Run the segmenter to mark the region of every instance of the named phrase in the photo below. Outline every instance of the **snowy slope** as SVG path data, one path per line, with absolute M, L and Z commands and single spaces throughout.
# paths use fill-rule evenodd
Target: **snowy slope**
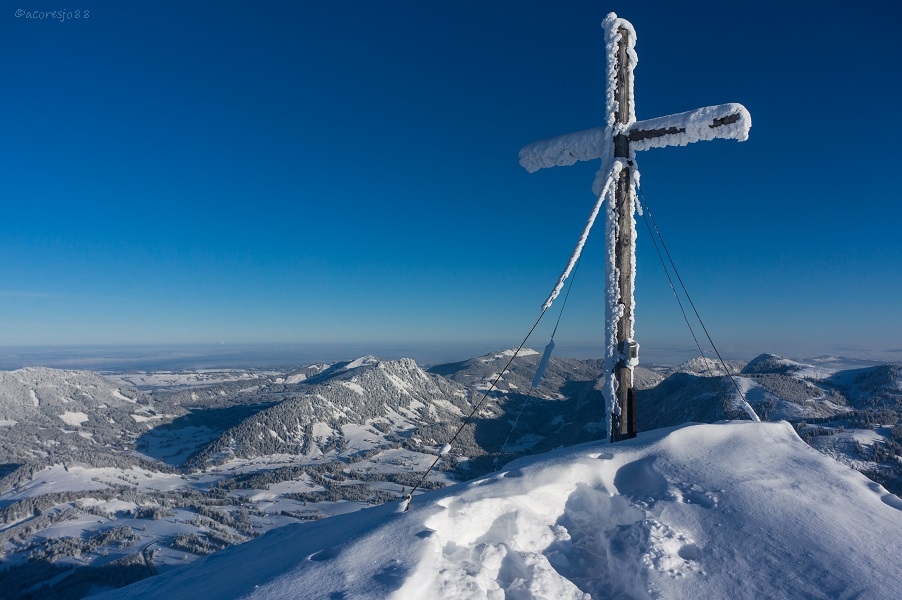
M 813 366 L 770 354 L 762 354 L 746 364 L 741 361 L 730 361 L 727 365 L 737 383 L 730 379 L 721 365 L 700 357 L 668 370 L 668 377 L 655 387 L 639 391 L 638 418 L 641 428 L 648 430 L 690 422 L 712 422 L 725 419 L 743 418 L 737 386 L 761 419 L 770 421 L 783 419 L 795 422 L 830 418 L 850 411 L 846 398 L 850 396 L 837 381 L 851 381 L 856 378 L 846 375 L 859 373 L 842 371 L 831 377 L 831 373 Z M 859 370 L 865 374 L 880 373 L 872 379 L 882 382 L 883 388 L 869 387 L 860 395 L 867 397 L 878 394 L 885 388 L 890 389 L 898 379 L 899 369 L 887 366 Z
M 825 380 L 826 383 L 840 390 L 849 400 L 852 405 L 864 408 L 875 408 L 902 409 L 902 364 L 888 364 L 871 367 L 838 372 Z
M 128 386 L 119 386 L 95 373 L 84 371 L 61 370 L 38 367 L 32 367 L 11 371 L 0 371 L 0 420 L 14 420 L 25 421 L 39 416 L 48 417 L 50 422 L 59 419 L 56 424 L 78 426 L 95 417 L 88 417 L 99 410 L 114 408 L 131 407 L 132 411 L 137 411 L 136 403 L 140 400 L 146 405 L 149 401 Z M 76 417 L 72 415 L 82 415 L 88 418 Z
M 342 427 L 352 424 L 370 427 L 372 436 L 380 436 L 379 425 L 385 429 L 408 431 L 419 425 L 450 420 L 459 417 L 467 407 L 465 391 L 457 385 L 422 371 L 413 360 L 381 361 L 372 357 L 365 357 L 346 365 L 326 379 L 312 378 L 322 383 L 310 386 L 270 408 L 252 416 L 226 431 L 190 460 L 193 466 L 202 466 L 220 464 L 234 457 L 249 458 L 281 453 L 317 456 L 336 449 L 344 450 L 349 442 Z
M 602 373 L 602 360 L 580 360 L 553 355 L 536 391 L 530 387 L 542 354 L 534 350 L 524 347 L 511 363 L 509 369 L 497 383 L 495 389 L 502 393 L 515 392 L 534 395 L 548 399 L 558 399 L 572 395 L 575 388 L 592 388 Z M 487 354 L 483 356 L 459 362 L 433 366 L 428 371 L 467 386 L 485 391 L 511 359 L 514 350 L 505 350 Z M 662 381 L 663 376 L 643 367 L 637 367 L 636 385 L 640 388 L 651 387 Z
M 18 463 L 66 453 L 105 452 L 112 448 L 119 450 L 128 449 L 135 436 L 159 423 L 161 417 L 148 396 L 126 385 L 119 385 L 91 372 L 31 367 L 12 371 L 0 371 L 0 459 L 0 463 Z
M 902 587 L 902 501 L 858 473 L 808 448 L 787 424 L 738 422 L 683 427 L 647 433 L 618 445 L 588 444 L 518 461 L 503 472 L 416 498 L 409 512 L 399 513 L 395 503 L 307 525 L 288 526 L 185 567 L 113 592 L 103 598 L 131 599 L 260 598 L 592 598 L 893 598 Z

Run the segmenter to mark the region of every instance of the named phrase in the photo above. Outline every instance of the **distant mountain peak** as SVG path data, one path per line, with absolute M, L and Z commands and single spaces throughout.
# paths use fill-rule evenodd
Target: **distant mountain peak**
M 736 374 L 746 366 L 745 361 L 737 360 L 732 360 L 726 361 L 727 369 L 725 369 L 722 363 L 718 359 L 701 356 L 697 356 L 678 365 L 669 369 L 667 374 L 681 373 L 706 377 L 716 377 L 725 376 L 729 374 Z
M 751 360 L 743 369 L 741 373 L 748 374 L 788 374 L 800 371 L 808 365 L 774 354 L 764 353 Z

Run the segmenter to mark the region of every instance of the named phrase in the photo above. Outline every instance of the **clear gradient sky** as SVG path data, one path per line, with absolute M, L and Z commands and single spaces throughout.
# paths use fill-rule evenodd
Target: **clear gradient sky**
M 614 10 L 637 29 L 636 116 L 643 119 L 725 102 L 742 102 L 754 120 L 749 142 L 717 141 L 644 152 L 638 156 L 644 192 L 707 327 L 726 355 L 748 358 L 765 351 L 799 357 L 829 353 L 902 359 L 902 247 L 899 169 L 902 4 L 883 0 L 798 2 L 538 1 L 136 2 L 89 0 L 64 4 L 89 18 L 30 19 L 16 12 L 60 10 L 60 2 L 1 1 L 0 9 L 0 345 L 237 343 L 432 344 L 516 346 L 528 330 L 571 251 L 591 208 L 595 162 L 529 174 L 516 163 L 519 147 L 533 140 L 602 124 L 603 113 L 603 16 Z M 694 347 L 641 221 L 638 247 L 637 334 L 645 358 Z M 601 348 L 603 251 L 600 229 L 590 238 L 556 341 L 563 348 Z M 544 346 L 557 315 L 558 301 L 529 344 Z

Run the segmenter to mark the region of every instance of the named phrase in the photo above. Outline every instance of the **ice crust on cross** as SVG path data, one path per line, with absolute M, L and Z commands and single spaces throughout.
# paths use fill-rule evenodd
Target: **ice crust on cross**
M 659 147 L 676 146 L 719 138 L 747 140 L 752 118 L 745 107 L 737 103 L 723 104 L 636 122 L 632 72 L 638 61 L 635 49 L 636 36 L 633 25 L 610 12 L 602 23 L 605 34 L 606 59 L 606 104 L 605 125 L 534 142 L 524 147 L 519 154 L 520 164 L 529 172 L 556 166 L 568 166 L 580 161 L 601 159 L 601 166 L 594 181 L 593 190 L 598 199 L 579 240 L 557 284 L 542 307 L 543 312 L 547 310 L 560 291 L 579 257 L 605 196 L 611 195 L 620 172 L 629 168 L 629 200 L 622 209 L 628 212 L 629 230 L 629 268 L 630 294 L 635 288 L 635 246 L 636 240 L 635 211 L 641 211 L 635 191 L 639 181 L 639 173 L 635 160 L 635 152 Z M 617 324 L 627 307 L 631 307 L 625 328 L 626 339 L 634 341 L 635 298 L 621 298 L 620 273 L 615 260 L 619 226 L 616 207 L 609 200 L 606 213 L 606 241 L 608 256 L 606 263 L 605 338 L 606 345 L 604 394 L 606 403 L 607 423 L 611 424 L 611 416 L 621 414 L 617 398 L 617 383 L 612 376 L 615 366 L 623 357 L 619 356 Z M 621 31 L 626 31 L 626 68 L 631 74 L 626 78 L 628 110 L 622 123 L 618 118 L 617 86 Z M 623 135 L 628 139 L 628 156 L 615 157 L 614 138 Z M 631 381 L 634 361 L 627 362 Z M 758 418 L 748 407 L 754 421 Z
M 742 104 L 727 103 L 637 122 L 624 133 L 631 134 L 630 147 L 635 151 L 671 146 L 684 146 L 695 142 L 723 138 L 746 141 L 751 125 L 751 116 Z M 614 132 L 612 126 L 593 128 L 537 141 L 525 146 L 519 153 L 520 164 L 530 173 L 546 168 L 557 166 L 569 166 L 581 161 L 595 160 L 606 156 L 606 143 L 613 138 Z M 671 133 L 637 139 L 642 132 L 662 131 L 675 130 Z M 712 123 L 725 120 L 735 116 L 735 121 L 712 127 Z

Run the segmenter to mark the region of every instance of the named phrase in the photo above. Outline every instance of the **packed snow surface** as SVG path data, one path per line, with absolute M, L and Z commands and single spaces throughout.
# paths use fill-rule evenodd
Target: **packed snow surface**
M 510 463 L 505 470 L 474 481 L 415 497 L 407 513 L 394 503 L 309 524 L 290 525 L 182 568 L 142 581 L 104 596 L 118 599 L 281 598 L 556 598 L 894 598 L 902 587 L 902 501 L 862 475 L 807 447 L 787 423 L 732 422 L 657 430 L 618 444 L 592 443 Z
M 79 426 L 90 419 L 88 415 L 83 412 L 77 412 L 67 411 L 60 415 L 59 414 L 59 418 L 69 425 L 75 426 Z
M 515 355 L 520 356 L 525 356 L 538 355 L 539 353 L 533 349 L 527 348 L 522 348 L 518 351 L 512 348 L 513 349 L 507 349 L 500 352 L 495 355 L 495 358 L 511 357 Z

